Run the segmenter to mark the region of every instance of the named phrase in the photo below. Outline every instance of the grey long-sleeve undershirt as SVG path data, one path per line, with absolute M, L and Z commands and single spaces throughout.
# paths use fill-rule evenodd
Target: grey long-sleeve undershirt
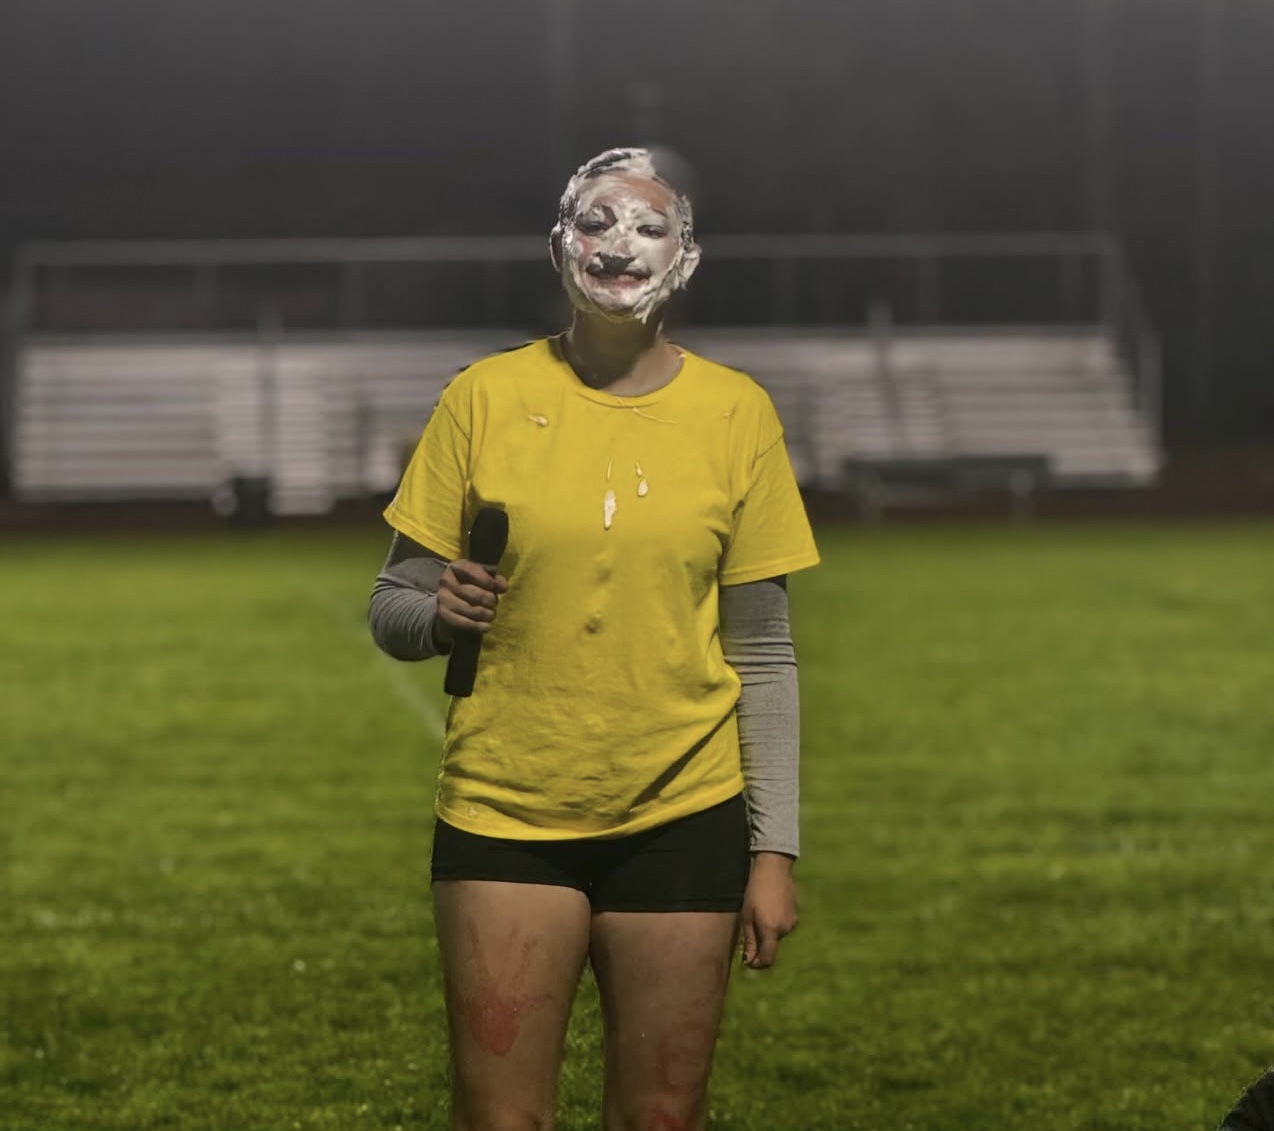
M 799 715 L 797 669 L 790 628 L 786 588 L 781 578 L 720 588 L 719 606 L 720 629 L 724 658 L 740 676 L 741 688 L 737 709 L 752 851 L 799 856 Z M 386 561 L 372 588 L 368 619 L 373 638 L 384 653 L 403 661 L 420 661 L 443 653 L 433 636 L 439 581 L 448 561 L 396 532 Z

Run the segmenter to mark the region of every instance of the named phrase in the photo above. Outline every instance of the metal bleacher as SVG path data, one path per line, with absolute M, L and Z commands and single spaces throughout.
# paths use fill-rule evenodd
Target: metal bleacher
M 409 338 L 272 343 L 212 341 L 158 342 L 128 340 L 29 344 L 19 357 L 14 483 L 19 498 L 33 500 L 207 499 L 236 476 L 271 479 L 273 508 L 279 514 L 325 513 L 339 499 L 389 491 L 397 484 L 403 450 L 414 442 L 443 385 L 465 364 L 519 339 L 516 334 L 492 332 L 417 334 Z
M 1107 334 L 1092 328 L 1027 332 L 1019 328 L 960 333 L 942 329 L 893 336 L 886 353 L 864 338 L 716 331 L 691 335 L 688 342 L 714 357 L 754 374 L 771 392 L 792 438 L 793 461 L 803 482 L 833 490 L 842 484 L 845 461 L 928 461 L 1030 454 L 1046 458 L 1054 486 L 1136 487 L 1151 483 L 1158 469 L 1157 439 L 1135 400 L 1127 367 Z
M 279 514 L 322 514 L 340 500 L 389 492 L 443 385 L 464 365 L 529 337 L 515 328 L 286 331 L 265 324 L 258 333 L 20 333 L 15 356 L 10 481 L 19 501 L 170 499 L 216 500 L 236 478 L 268 480 L 272 510 Z M 1156 353 L 1145 321 L 1118 317 L 1106 315 L 1063 324 L 979 326 L 927 325 L 688 327 L 674 337 L 693 351 L 750 373 L 769 391 L 784 423 L 794 467 L 803 486 L 852 491 L 864 467 L 878 483 L 894 478 L 949 483 L 951 468 L 964 468 L 963 482 L 1028 475 L 1030 487 L 1138 488 L 1153 481 L 1159 466 Z M 543 249 L 505 242 L 498 251 L 515 259 Z

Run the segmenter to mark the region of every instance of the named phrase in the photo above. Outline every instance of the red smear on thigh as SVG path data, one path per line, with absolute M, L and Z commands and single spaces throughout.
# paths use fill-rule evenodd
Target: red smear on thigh
M 650 1116 L 649 1131 L 692 1131 L 691 1125 L 681 1120 L 662 1106 L 655 1106 L 651 1111 Z
M 471 994 L 453 994 L 452 999 L 459 1007 L 471 1035 L 484 1048 L 498 1057 L 508 1056 L 517 1040 L 522 1016 L 551 999 L 551 993 L 527 994 L 525 988 L 531 957 L 538 942 L 534 939 L 521 939 L 521 958 L 506 985 L 502 985 L 491 973 L 480 953 L 480 940 L 475 924 L 470 923 L 469 930 L 471 949 L 479 974 L 477 987 Z M 509 940 L 517 945 L 521 934 L 520 928 L 515 927 Z
M 539 999 L 525 996 L 504 994 L 492 987 L 483 987 L 475 994 L 464 999 L 464 1013 L 470 1031 L 477 1042 L 497 1056 L 508 1056 L 516 1042 L 520 1029 L 519 1019 L 524 1012 L 540 1003 Z

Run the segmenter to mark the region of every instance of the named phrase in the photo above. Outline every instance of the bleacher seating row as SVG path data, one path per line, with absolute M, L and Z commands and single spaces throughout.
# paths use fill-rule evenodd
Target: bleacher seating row
M 893 337 L 886 348 L 861 337 L 789 334 L 780 340 L 756 331 L 705 332 L 688 338 L 687 346 L 752 373 L 767 386 L 790 431 L 803 442 L 791 444 L 801 481 L 834 489 L 842 479 L 846 460 L 898 461 L 1027 454 L 1048 457 L 1053 483 L 1064 486 L 1144 486 L 1158 471 L 1157 438 L 1133 404 L 1130 377 L 1111 339 L 1102 332 L 1076 329 L 1068 332 L 936 331 Z
M 390 491 L 443 385 L 466 363 L 525 339 L 514 331 L 453 332 L 322 340 L 159 340 L 29 341 L 19 357 L 13 482 L 19 499 L 70 500 L 207 498 L 235 477 L 268 477 L 277 514 L 324 513 L 338 500 Z M 688 348 L 751 373 L 768 389 L 784 422 L 794 466 L 804 486 L 843 487 L 848 463 L 1026 455 L 1046 458 L 1056 485 L 1136 486 L 1150 482 L 1157 471 L 1156 439 L 1132 404 L 1128 375 L 1109 339 L 1097 332 L 932 332 L 895 336 L 886 349 L 861 336 L 796 331 L 722 330 L 689 331 L 679 337 Z

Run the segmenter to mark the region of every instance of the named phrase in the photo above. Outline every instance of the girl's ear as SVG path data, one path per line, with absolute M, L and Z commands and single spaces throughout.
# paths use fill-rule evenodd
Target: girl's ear
M 684 252 L 681 264 L 680 271 L 683 286 L 689 281 L 699 264 L 702 252 L 700 246 L 696 243 Z

